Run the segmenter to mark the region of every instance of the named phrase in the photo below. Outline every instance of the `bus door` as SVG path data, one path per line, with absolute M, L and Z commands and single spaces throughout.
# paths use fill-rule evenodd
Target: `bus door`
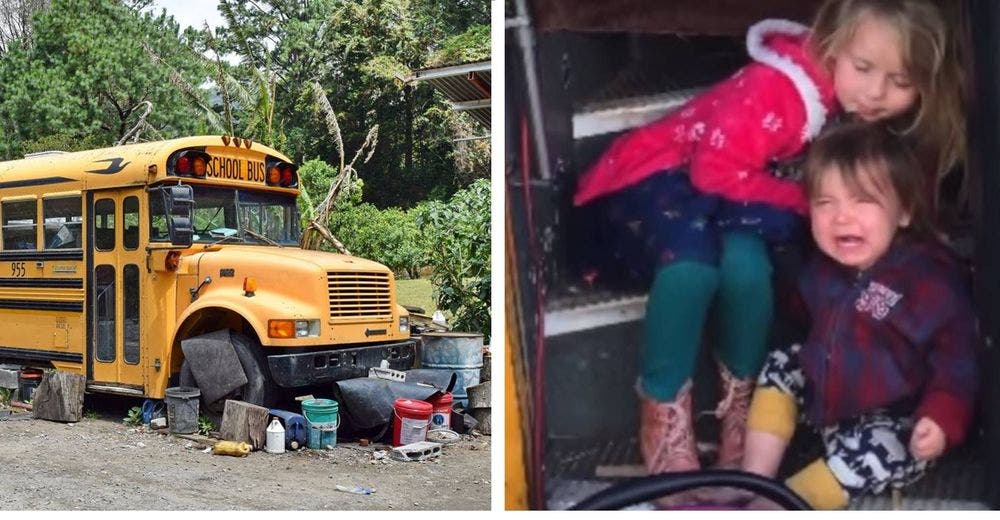
M 143 353 L 140 343 L 140 330 L 141 280 L 145 267 L 145 252 L 140 249 L 140 203 L 144 194 L 143 189 L 122 189 L 92 192 L 89 201 L 89 252 L 91 259 L 90 296 L 88 300 L 91 334 L 89 354 L 89 371 L 91 381 L 131 386 L 137 390 L 144 390 Z

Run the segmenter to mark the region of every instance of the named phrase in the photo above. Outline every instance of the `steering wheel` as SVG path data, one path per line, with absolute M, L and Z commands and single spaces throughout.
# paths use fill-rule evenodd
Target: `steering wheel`
M 656 499 L 663 496 L 702 487 L 733 487 L 752 492 L 771 500 L 787 510 L 812 510 L 811 506 L 781 482 L 750 473 L 736 470 L 703 470 L 695 471 L 666 473 L 645 477 L 634 478 L 615 485 L 592 496 L 573 506 L 570 510 L 615 510 Z

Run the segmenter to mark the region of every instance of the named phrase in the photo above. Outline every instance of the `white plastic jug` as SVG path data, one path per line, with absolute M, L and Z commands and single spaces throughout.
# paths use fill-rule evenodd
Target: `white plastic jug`
M 274 418 L 266 430 L 266 439 L 265 450 L 267 453 L 278 454 L 285 452 L 285 430 L 278 419 Z

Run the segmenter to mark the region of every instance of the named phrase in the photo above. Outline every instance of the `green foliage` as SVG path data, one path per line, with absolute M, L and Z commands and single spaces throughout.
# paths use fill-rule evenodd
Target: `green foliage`
M 298 203 L 303 228 L 313 217 L 318 206 L 323 202 L 332 184 L 338 175 L 337 168 L 319 159 L 314 159 L 303 162 L 298 171 L 300 192 Z M 360 179 L 352 178 L 347 187 L 342 187 L 337 196 L 336 204 L 342 206 L 349 206 L 361 203 L 364 182 Z
M 213 431 L 217 430 L 216 426 L 212 420 L 206 416 L 200 415 L 198 419 L 198 430 L 199 434 L 207 436 Z
M 440 48 L 433 53 L 429 60 L 428 66 L 441 66 L 480 61 L 489 59 L 491 50 L 490 25 L 474 25 L 462 34 L 455 35 L 445 39 Z
M 144 101 L 152 102 L 153 110 L 146 120 L 155 136 L 175 136 L 194 133 L 205 120 L 194 104 L 207 100 L 207 94 L 190 86 L 200 84 L 205 79 L 205 71 L 186 44 L 173 17 L 140 15 L 115 0 L 53 0 L 51 8 L 37 12 L 33 18 L 34 36 L 31 46 L 15 47 L 0 60 L 0 117 L 8 123 L 4 136 L 9 141 L 2 152 L 8 157 L 20 155 L 17 143 L 36 143 L 52 135 L 62 135 L 57 140 L 73 139 L 110 146 L 136 124 L 145 108 Z
M 0 407 L 7 407 L 13 399 L 14 394 L 16 390 L 5 388 L 0 388 Z
M 406 73 L 427 66 L 431 54 L 450 36 L 466 34 L 464 39 L 450 40 L 448 54 L 462 53 L 461 45 L 472 44 L 482 54 L 482 36 L 488 36 L 489 3 L 485 0 L 378 0 L 289 2 L 282 0 L 261 0 L 250 3 L 237 0 L 222 0 L 218 6 L 228 24 L 218 29 L 213 47 L 220 53 L 237 53 L 249 67 L 271 71 L 277 76 L 273 96 L 277 110 L 274 119 L 287 139 L 283 152 L 294 159 L 319 156 L 332 163 L 339 153 L 306 87 L 314 80 L 321 85 L 337 112 L 345 150 L 356 150 L 372 126 L 379 125 L 381 135 L 374 157 L 360 171 L 366 185 L 365 200 L 380 208 L 409 207 L 426 198 L 445 199 L 469 182 L 468 169 L 461 164 L 454 139 L 471 135 L 454 133 L 453 113 L 428 84 L 405 85 L 398 79 Z M 325 193 L 308 192 L 313 204 Z M 485 177 L 489 169 L 475 171 Z M 477 127 L 473 135 L 487 132 Z M 245 118 L 237 107 L 237 119 Z
M 416 218 L 421 234 L 421 242 L 426 248 L 426 261 L 434 269 L 430 279 L 436 288 L 435 295 L 439 309 L 448 311 L 453 315 L 452 326 L 457 330 L 482 333 L 488 342 L 490 331 L 490 186 L 488 180 L 480 179 L 454 195 L 449 202 L 431 201 L 418 208 Z
M 143 423 L 142 411 L 140 407 L 136 406 L 129 409 L 126 416 L 123 420 L 125 424 L 133 427 L 142 425 Z
M 329 227 L 332 232 L 350 251 L 353 255 L 377 261 L 387 266 L 399 277 L 415 278 L 423 255 L 418 244 L 418 230 L 412 214 L 397 208 L 391 208 L 380 210 L 371 204 L 365 203 L 358 205 L 340 205 L 331 215 Z
M 95 420 L 100 418 L 100 416 L 97 412 L 92 410 L 89 410 L 84 412 L 84 417 L 88 419 Z M 141 418 L 141 413 L 140 416 Z

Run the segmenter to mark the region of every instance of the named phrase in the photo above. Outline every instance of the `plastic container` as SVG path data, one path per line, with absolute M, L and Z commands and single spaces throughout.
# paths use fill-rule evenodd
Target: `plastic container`
M 164 400 L 167 405 L 167 422 L 171 433 L 187 434 L 196 433 L 198 428 L 200 389 L 191 387 L 174 387 L 166 389 Z
M 425 441 L 429 423 L 433 409 L 432 405 L 424 401 L 399 398 L 394 401 L 393 433 L 392 446 L 398 446 Z
M 33 398 L 33 394 L 40 384 L 44 374 L 42 370 L 38 369 L 24 369 L 19 373 L 18 382 L 18 386 L 19 400 L 23 402 L 30 402 Z
M 331 449 L 336 446 L 337 438 L 337 429 L 339 425 L 339 421 L 335 423 L 309 423 L 309 437 L 307 445 L 309 449 Z
M 270 414 L 281 421 L 285 432 L 285 448 L 295 450 L 307 446 L 309 435 L 309 423 L 302 415 L 288 411 L 276 409 L 271 409 Z
M 450 429 L 450 423 L 453 401 L 453 393 L 448 392 L 430 398 L 426 401 L 432 405 L 432 413 L 430 421 L 429 429 Z
M 271 423 L 266 430 L 266 436 L 265 451 L 269 453 L 276 454 L 285 453 L 285 431 L 278 418 L 273 418 Z
M 334 423 L 339 422 L 338 415 L 339 404 L 335 400 L 327 399 L 310 399 L 302 402 L 302 406 L 303 416 L 311 423 Z
M 250 444 L 244 442 L 228 441 L 219 441 L 214 445 L 212 450 L 213 454 L 234 456 L 241 457 L 246 456 L 253 450 Z

